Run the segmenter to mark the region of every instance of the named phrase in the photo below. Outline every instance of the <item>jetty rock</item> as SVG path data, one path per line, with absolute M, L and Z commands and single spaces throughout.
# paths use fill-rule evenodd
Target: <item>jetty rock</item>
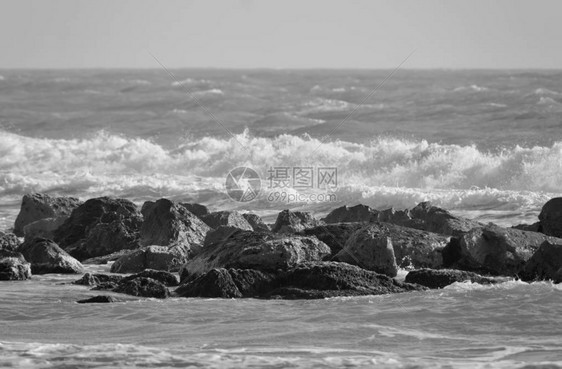
M 551 199 L 544 204 L 539 215 L 540 227 L 541 232 L 547 235 L 562 238 L 562 197 L 558 197 Z
M 268 232 L 271 230 L 269 226 L 265 223 L 261 217 L 256 214 L 252 213 L 244 213 L 242 215 L 251 226 L 252 227 L 254 231 L 261 231 Z
M 325 218 L 321 219 L 324 222 L 328 224 L 347 223 L 353 222 L 356 223 L 368 223 L 372 222 L 379 221 L 379 212 L 366 205 L 360 204 L 353 206 L 352 207 L 346 205 L 335 209 L 330 212 Z
M 278 233 L 296 233 L 301 232 L 308 228 L 312 228 L 324 224 L 324 223 L 318 220 L 312 216 L 310 212 L 292 211 L 287 209 L 280 212 L 273 227 L 272 226 L 272 231 Z
M 143 247 L 120 257 L 111 266 L 111 273 L 137 273 L 146 269 L 150 269 L 168 271 L 177 271 L 189 260 L 195 248 L 184 245 L 160 246 L 151 246 Z
M 193 214 L 198 217 L 201 218 L 206 215 L 210 213 L 209 209 L 205 206 L 201 204 L 195 203 L 191 203 L 181 202 L 178 204 L 182 206 L 185 208 Z
M 318 261 L 330 256 L 330 248 L 325 244 L 314 237 L 308 237 L 239 230 L 235 230 L 225 237 L 217 239 L 214 243 L 208 243 L 181 268 L 186 269 L 189 275 L 201 275 L 212 269 L 221 268 L 254 269 L 266 271 L 274 271 L 280 269 L 287 269 L 306 261 Z
M 28 224 L 23 227 L 24 239 L 27 241 L 37 237 L 42 238 L 54 240 L 54 233 L 68 218 L 68 216 L 60 216 L 58 217 L 44 218 L 33 222 Z
M 20 211 L 14 223 L 14 233 L 20 237 L 24 236 L 24 227 L 29 224 L 44 218 L 51 218 L 66 217 L 70 215 L 73 210 L 83 203 L 79 199 L 72 197 L 54 197 L 40 193 L 31 193 L 23 196 Z
M 5 249 L 0 249 L 0 280 L 26 280 L 31 278 L 31 264 L 27 262 L 22 254 L 18 252 L 12 251 Z
M 253 231 L 254 229 L 242 214 L 236 211 L 217 211 L 201 216 L 201 220 L 210 227 L 214 229 L 221 226 L 226 226 L 233 227 L 245 230 Z
M 411 271 L 406 275 L 405 282 L 417 284 L 433 289 L 437 289 L 445 287 L 456 282 L 463 282 L 468 281 L 480 284 L 492 284 L 501 283 L 509 280 L 505 278 L 490 277 L 482 276 L 473 272 L 451 269 L 441 269 L 437 270 L 431 269 L 421 269 L 417 270 Z
M 370 270 L 375 270 L 381 267 L 380 257 L 387 255 L 385 260 L 389 263 L 386 267 L 389 271 L 393 271 L 395 267 L 390 256 L 390 250 L 384 251 L 382 248 L 391 243 L 397 267 L 406 268 L 410 267 L 419 268 L 439 268 L 443 266 L 443 259 L 442 252 L 451 241 L 451 237 L 434 233 L 382 222 L 375 222 L 361 227 L 350 235 L 343 249 L 334 256 L 333 260 L 346 262 Z M 382 250 L 383 254 L 376 250 Z
M 483 227 L 477 228 L 465 234 L 456 242 L 452 242 L 443 250 L 444 266 L 453 268 L 481 273 L 496 275 L 515 276 L 522 270 L 525 264 L 545 241 L 549 241 L 553 243 L 562 243 L 562 240 L 539 233 L 519 230 L 512 228 L 504 228 L 491 223 Z
M 175 244 L 181 244 L 189 246 L 195 244 L 202 244 L 206 235 L 211 229 L 209 226 L 183 206 L 166 199 L 160 199 L 145 210 L 144 221 L 140 227 L 141 246 L 148 246 L 152 245 L 167 246 Z
M 51 240 L 39 238 L 24 242 L 16 251 L 20 252 L 31 265 L 31 270 L 33 274 L 46 274 L 51 273 L 74 274 L 83 273 L 83 265 L 77 260 L 71 256 Z
M 555 283 L 562 283 L 562 238 L 555 243 L 551 241 L 546 241 L 540 245 L 540 246 L 530 259 L 527 262 L 519 276 L 525 281 L 547 280 L 551 280 Z
M 5 250 L 14 251 L 20 246 L 21 242 L 17 236 L 15 234 L 2 232 L 0 230 L 0 250 Z
M 146 277 L 136 277 L 132 279 L 123 279 L 115 289 L 112 290 L 115 292 L 141 297 L 147 297 L 163 299 L 168 297 L 170 294 L 168 288 L 162 283 L 154 279 Z
M 305 236 L 314 236 L 329 246 L 331 250 L 331 254 L 334 256 L 342 250 L 353 233 L 364 226 L 364 223 L 345 223 L 329 224 L 308 228 L 298 234 Z

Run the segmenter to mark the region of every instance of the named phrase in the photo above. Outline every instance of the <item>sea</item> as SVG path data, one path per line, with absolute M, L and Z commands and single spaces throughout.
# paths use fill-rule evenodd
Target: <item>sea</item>
M 362 203 L 377 209 L 406 209 L 426 200 L 457 215 L 505 226 L 536 223 L 543 203 L 562 194 L 562 70 L 281 70 L 166 69 L 166 67 L 141 70 L 0 70 L 0 230 L 11 230 L 24 194 L 34 192 L 85 199 L 101 196 L 124 197 L 140 205 L 145 201 L 163 198 L 204 204 L 212 210 L 252 211 L 271 224 L 282 209 L 308 211 L 320 218 L 336 207 Z M 292 301 L 245 299 L 138 299 L 116 294 L 123 301 L 111 304 L 79 304 L 75 301 L 99 294 L 69 282 L 79 277 L 50 274 L 20 282 L 0 282 L 0 366 L 30 368 L 304 368 L 562 368 L 562 287 L 547 281 L 528 284 L 516 280 L 490 286 L 459 282 L 440 290 L 389 295 Z M 86 265 L 88 272 L 108 272 L 109 265 Z

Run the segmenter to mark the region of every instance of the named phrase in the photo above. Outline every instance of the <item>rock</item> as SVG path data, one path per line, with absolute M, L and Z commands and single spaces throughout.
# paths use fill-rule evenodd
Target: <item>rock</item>
M 138 249 L 140 246 L 140 238 L 139 231 L 143 220 L 141 216 L 136 214 L 126 217 L 114 212 L 109 213 L 105 213 L 100 219 L 98 223 L 87 232 L 86 238 L 74 244 L 74 246 L 67 248 L 68 252 L 79 260 L 83 260 L 115 253 L 124 250 Z
M 528 261 L 519 276 L 525 281 L 546 280 L 551 280 L 555 283 L 559 283 L 562 282 L 562 240 L 559 240 L 557 244 L 550 241 L 544 241 Z
M 254 231 L 268 232 L 271 231 L 270 227 L 263 221 L 261 217 L 256 214 L 252 213 L 244 213 L 246 214 L 242 214 L 242 215 L 251 226 L 252 227 Z
M 160 282 L 166 286 L 170 287 L 171 286 L 177 286 L 178 282 L 177 277 L 173 274 L 167 271 L 148 269 L 146 269 L 143 271 L 124 278 L 123 277 L 122 282 L 125 282 L 139 277 L 150 278 Z
M 207 245 L 196 255 L 185 264 L 183 268 L 187 269 L 190 275 L 198 275 L 203 274 L 215 268 L 255 269 L 265 271 L 274 271 L 278 269 L 287 269 L 305 261 L 316 261 L 321 260 L 330 255 L 330 250 L 328 246 L 314 237 L 308 237 L 288 235 L 282 235 L 260 232 L 255 232 L 239 230 L 223 241 Z
M 21 208 L 14 225 L 14 233 L 18 236 L 24 236 L 24 227 L 29 224 L 44 218 L 55 218 L 63 216 L 69 216 L 72 211 L 82 203 L 77 198 L 69 197 L 52 197 L 48 195 L 39 193 L 25 194 L 22 200 Z
M 72 257 L 62 249 L 54 242 L 50 240 L 39 238 L 34 239 L 23 243 L 17 250 L 31 263 L 31 269 L 33 274 L 38 274 L 57 273 L 68 274 L 83 273 L 83 267 L 81 263 Z
M 155 203 L 154 201 L 145 201 L 141 207 L 140 213 L 144 216 L 142 217 L 146 217 L 152 207 Z
M 245 230 L 253 231 L 253 228 L 247 221 L 239 212 L 235 211 L 218 211 L 202 216 L 201 219 L 210 227 L 214 229 L 220 226 L 226 226 L 239 228 Z
M 429 269 L 422 269 L 409 272 L 404 281 L 408 283 L 418 284 L 433 289 L 442 288 L 456 282 L 463 282 L 468 281 L 481 284 L 492 284 L 504 282 L 505 280 L 489 277 L 485 277 L 472 272 L 450 269 L 443 269 L 439 270 Z
M 539 215 L 539 219 L 541 227 L 543 233 L 550 236 L 558 237 L 562 237 L 562 197 L 559 197 L 551 199 L 543 206 Z
M 205 223 L 182 206 L 166 199 L 160 199 L 152 206 L 148 210 L 140 230 L 141 240 L 141 245 L 145 246 L 152 245 L 157 245 L 166 246 L 174 244 L 181 244 L 190 245 L 203 243 L 206 233 L 211 229 Z
M 165 285 L 160 282 L 155 280 L 151 278 L 141 277 L 136 278 L 122 281 L 114 291 L 115 292 L 122 293 L 134 296 L 146 297 L 159 298 L 163 299 L 169 296 L 169 292 Z
M 210 213 L 207 207 L 203 205 L 196 203 L 187 203 L 181 202 L 180 205 L 187 209 L 189 211 L 196 216 L 200 218 Z
M 128 250 L 124 249 L 126 250 L 120 250 L 110 254 L 92 258 L 87 259 L 82 261 L 83 264 L 98 264 L 96 265 L 106 264 L 112 261 L 116 261 L 118 259 L 127 255 L 129 255 L 136 251 L 137 250 Z
M 17 236 L 16 235 L 12 233 L 8 233 L 0 232 L 0 250 L 5 250 L 14 251 L 19 247 L 21 243 Z
M 212 269 L 194 280 L 179 287 L 175 292 L 179 297 L 196 297 L 219 298 L 238 298 L 242 296 L 228 271 L 223 268 L 218 269 Z
M 114 298 L 116 297 L 105 295 L 99 295 L 87 299 L 79 300 L 76 302 L 80 304 L 87 303 L 109 303 L 120 302 L 121 300 Z
M 483 227 L 477 228 L 463 235 L 458 242 L 452 242 L 443 250 L 443 254 L 451 255 L 443 266 L 489 274 L 498 275 L 514 276 L 519 272 L 543 242 L 548 241 L 555 243 L 562 243 L 562 240 L 544 235 L 539 233 L 523 231 L 511 228 L 503 228 L 493 224 L 489 224 Z
M 344 249 L 337 254 L 334 260 L 340 261 L 359 266 L 362 268 L 393 277 L 397 276 L 398 267 L 396 261 L 391 238 L 379 235 L 377 228 L 373 228 L 365 227 L 351 235 Z
M 58 217 L 46 218 L 35 221 L 24 226 L 23 229 L 24 236 L 26 241 L 31 240 L 36 237 L 48 239 L 52 240 L 54 237 L 54 231 L 60 227 L 68 218 L 68 216 L 60 216 Z
M 410 210 L 409 214 L 412 219 L 411 223 L 404 225 L 430 232 L 458 237 L 475 228 L 483 226 L 481 223 L 465 218 L 454 216 L 446 210 L 433 206 L 432 206 L 430 202 L 422 202 Z
M 304 263 L 278 277 L 276 283 L 279 287 L 267 293 L 265 297 L 274 298 L 299 299 L 312 299 L 341 296 L 375 295 L 413 291 L 423 291 L 426 287 L 399 282 L 392 278 L 345 263 L 331 262 L 321 262 L 319 263 Z
M 140 215 L 135 204 L 128 200 L 106 197 L 100 197 L 88 200 L 73 210 L 70 216 L 54 233 L 54 241 L 66 250 L 85 248 L 86 250 L 90 250 L 90 245 L 83 246 L 82 243 L 86 242 L 93 228 L 100 223 L 105 224 L 109 224 L 115 221 L 119 221 Z M 90 242 L 94 243 L 95 239 L 102 240 L 99 236 L 97 231 L 95 231 Z M 97 255 L 83 256 L 85 258 L 102 255 L 98 253 Z M 114 249 L 103 244 L 102 248 Z M 85 252 L 79 251 L 78 254 L 85 254 L 90 252 Z M 101 228 L 107 229 L 106 225 Z
M 345 244 L 352 234 L 365 225 L 362 223 L 340 223 L 338 224 L 328 224 L 306 229 L 299 234 L 306 236 L 314 236 L 329 246 L 331 250 L 331 255 L 335 255 L 341 251 L 344 248 Z
M 287 210 L 283 210 L 278 216 L 274 226 L 273 225 L 272 231 L 278 233 L 295 233 L 304 231 L 306 228 L 310 228 L 318 226 L 324 223 L 316 219 L 308 212 L 293 211 Z
M 359 204 L 351 207 L 345 206 L 335 209 L 329 213 L 326 217 L 322 219 L 325 223 L 330 224 L 340 223 L 357 222 L 369 223 L 370 222 L 378 221 L 378 214 L 379 212 L 373 209 L 366 205 Z
M 31 265 L 26 261 L 21 253 L 3 249 L 0 249 L 0 280 L 25 280 L 31 278 Z
M 542 228 L 540 222 L 535 222 L 537 223 L 529 224 L 521 224 L 513 226 L 512 227 L 512 228 L 525 231 L 537 232 L 542 233 Z
M 147 269 L 174 271 L 178 270 L 183 264 L 187 262 L 193 250 L 183 245 L 171 246 L 173 247 L 161 246 L 148 246 L 137 250 L 118 259 L 111 265 L 111 273 L 137 273 Z
M 73 284 L 80 285 L 90 286 L 94 286 L 106 283 L 113 283 L 116 285 L 120 283 L 124 277 L 112 275 L 100 274 L 85 273 L 80 279 L 73 282 Z
M 381 222 L 376 222 L 365 226 L 356 231 L 365 235 L 358 239 L 363 240 L 369 245 L 369 239 L 389 238 L 393 247 L 396 262 L 399 267 L 406 268 L 410 267 L 419 268 L 439 268 L 443 265 L 442 252 L 450 241 L 450 237 L 424 231 Z M 364 247 L 356 242 L 357 238 L 353 238 L 353 243 L 350 235 L 350 238 L 343 248 L 334 258 L 335 261 L 343 261 L 364 267 L 361 263 L 368 265 L 377 262 L 362 259 L 364 257 L 371 258 L 376 255 L 370 254 L 367 248 L 362 251 Z

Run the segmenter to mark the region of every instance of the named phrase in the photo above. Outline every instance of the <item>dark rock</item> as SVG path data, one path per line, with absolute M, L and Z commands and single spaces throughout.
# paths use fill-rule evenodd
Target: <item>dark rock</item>
M 513 226 L 512 228 L 525 231 L 537 232 L 542 233 L 542 228 L 540 222 L 535 222 L 537 223 L 529 224 L 521 224 Z
M 87 299 L 79 300 L 76 302 L 81 304 L 86 303 L 111 303 L 117 302 L 121 301 L 112 296 L 104 295 L 99 295 Z
M 31 278 L 31 266 L 24 258 L 22 254 L 13 251 L 0 249 L 0 280 L 25 280 Z
M 130 250 L 124 249 L 126 250 L 120 250 L 110 254 L 105 255 L 87 259 L 82 261 L 83 264 L 98 264 L 96 265 L 106 264 L 112 261 L 116 261 L 118 259 L 127 255 L 129 255 L 135 252 L 137 250 Z
M 377 221 L 379 212 L 373 209 L 366 205 L 359 204 L 351 207 L 345 206 L 335 209 L 329 213 L 326 217 L 322 219 L 325 223 L 330 224 L 340 223 L 359 222 L 367 223 Z
M 204 246 L 213 245 L 213 244 L 222 243 L 226 241 L 234 235 L 242 231 L 240 228 L 229 226 L 220 226 L 215 229 L 209 231 L 205 237 Z
M 155 245 L 166 246 L 174 244 L 182 244 L 187 245 L 198 244 L 202 244 L 206 234 L 210 229 L 203 221 L 182 206 L 166 199 L 161 199 L 148 209 L 140 231 L 141 237 L 141 244 L 144 246 Z
M 98 290 L 113 291 L 119 286 L 120 282 L 117 282 L 113 280 L 111 280 L 104 282 L 100 282 L 100 283 L 92 287 L 91 290 Z
M 341 251 L 352 234 L 359 229 L 364 226 L 364 223 L 341 223 L 339 224 L 328 224 L 306 229 L 299 234 L 306 236 L 314 236 L 329 246 L 331 250 L 331 255 L 335 255 Z
M 131 215 L 127 217 L 112 212 L 104 214 L 100 219 L 100 221 L 88 231 L 85 239 L 77 243 L 72 247 L 67 248 L 70 254 L 80 260 L 90 259 L 95 257 L 107 255 L 124 250 L 138 249 L 140 246 L 140 239 L 139 230 L 143 220 L 140 215 Z
M 155 203 L 155 201 L 145 201 L 141 207 L 140 213 L 144 216 L 142 217 L 146 217 L 152 207 Z
M 177 286 L 178 282 L 177 277 L 173 274 L 169 272 L 160 270 L 147 269 L 143 271 L 123 278 L 122 282 L 128 281 L 139 277 L 150 278 L 160 282 L 166 286 L 170 287 L 171 286 Z
M 21 243 L 20 241 L 16 235 L 12 233 L 8 233 L 0 232 L 0 250 L 7 250 L 14 251 L 19 247 Z
M 90 286 L 94 286 L 99 285 L 105 283 L 113 283 L 118 284 L 125 277 L 112 275 L 100 274 L 85 273 L 80 279 L 73 282 L 73 284 L 80 285 Z
M 456 282 L 470 281 L 474 283 L 485 284 L 492 284 L 504 282 L 506 280 L 502 280 L 495 278 L 482 276 L 472 272 L 450 269 L 443 269 L 439 270 L 429 269 L 421 269 L 409 272 L 405 279 L 405 282 L 417 284 L 433 289 L 445 287 Z
M 243 296 L 234 282 L 228 270 L 221 268 L 219 269 L 212 269 L 188 283 L 182 285 L 176 289 L 175 293 L 181 297 L 192 297 L 225 298 L 238 298 Z
M 267 293 L 265 297 L 274 298 L 278 297 L 290 299 L 300 298 L 313 299 L 340 296 L 377 295 L 384 294 L 426 290 L 421 286 L 399 282 L 392 278 L 345 263 L 331 262 L 321 262 L 319 263 L 304 263 L 281 275 L 276 282 L 279 287 Z
M 314 218 L 309 212 L 293 211 L 288 210 L 284 210 L 279 213 L 276 221 L 272 229 L 273 232 L 282 233 L 296 233 L 301 232 L 308 228 L 312 228 L 323 224 L 324 223 Z
M 93 239 L 88 242 L 90 231 L 99 224 L 109 224 L 115 221 L 122 222 L 126 219 L 140 216 L 135 204 L 128 200 L 105 197 L 88 199 L 87 201 L 73 210 L 70 216 L 54 233 L 54 239 L 63 249 L 68 250 L 84 248 L 86 251 L 82 257 L 85 258 L 102 255 L 100 252 L 90 256 L 92 247 L 89 243 L 95 243 L 95 239 L 107 242 L 111 240 L 103 240 L 103 238 L 98 234 L 104 230 L 109 230 L 106 225 L 102 226 L 102 230 L 96 231 L 92 234 Z M 118 251 L 114 247 L 104 245 L 100 248 L 106 248 Z M 85 247 L 81 243 L 86 243 Z
M 549 200 L 543 207 L 540 212 L 539 217 L 541 228 L 543 233 L 547 235 L 562 238 L 562 197 L 557 197 Z
M 59 216 L 61 217 L 46 218 L 35 221 L 24 226 L 23 229 L 24 236 L 26 241 L 31 240 L 38 237 L 52 240 L 54 238 L 54 234 L 55 230 L 59 228 L 68 218 L 68 216 Z
M 380 238 L 390 238 L 392 244 L 397 265 L 403 268 L 411 267 L 418 268 L 439 268 L 443 265 L 442 252 L 445 247 L 450 241 L 450 237 L 411 228 L 386 223 L 376 222 L 362 227 L 357 232 L 365 233 L 369 237 L 364 237 L 365 240 Z M 351 244 L 351 237 L 343 249 L 334 258 L 335 261 L 343 261 L 363 267 L 361 263 L 371 263 L 362 259 L 362 255 L 366 252 L 365 256 L 372 257 L 368 253 L 368 247 L 363 253 L 361 244 Z M 349 247 L 350 252 L 346 251 Z
M 456 236 L 460 236 L 473 229 L 482 226 L 481 223 L 465 218 L 455 216 L 443 209 L 431 205 L 431 202 L 422 202 L 410 210 L 409 214 L 413 221 L 410 225 L 414 228 L 445 235 Z
M 274 271 L 278 269 L 286 269 L 303 262 L 321 260 L 330 255 L 330 250 L 328 246 L 314 237 L 307 237 L 246 231 L 241 230 L 234 233 L 224 241 L 206 245 L 203 249 L 185 264 L 183 268 L 187 269 L 190 275 L 201 275 L 214 268 L 225 268 L 254 269 L 266 271 Z
M 544 242 L 527 262 L 520 276 L 524 281 L 547 280 L 551 280 L 555 283 L 559 283 L 562 282 L 562 240 L 559 240 L 558 243 L 554 243 L 547 241 Z
M 357 265 L 362 268 L 393 277 L 397 275 L 398 268 L 395 257 L 393 245 L 390 237 L 380 236 L 379 228 L 373 227 L 364 227 L 351 235 L 344 249 L 337 254 L 334 260 L 342 261 L 353 265 Z
M 122 281 L 114 291 L 115 292 L 122 293 L 134 296 L 146 297 L 159 298 L 165 298 L 169 296 L 169 292 L 165 285 L 160 282 L 150 278 L 142 277 L 138 277 L 136 278 Z
M 169 247 L 165 246 L 148 246 L 137 250 L 118 259 L 111 265 L 111 273 L 137 273 L 147 269 L 171 271 L 177 271 L 189 259 L 193 249 L 183 245 L 178 245 Z
M 203 205 L 196 203 L 186 203 L 182 202 L 179 204 L 195 215 L 200 218 L 204 216 L 209 214 L 209 211 L 207 207 Z
M 271 231 L 270 227 L 265 223 L 261 217 L 256 214 L 252 213 L 244 213 L 246 214 L 242 214 L 242 215 L 251 226 L 252 227 L 254 231 L 267 232 Z
M 18 252 L 21 252 L 25 259 L 31 263 L 31 269 L 33 274 L 61 273 L 68 274 L 83 273 L 83 267 L 81 263 L 68 254 L 55 243 L 50 240 L 40 238 L 36 238 L 32 240 L 25 242 L 18 248 Z
M 82 203 L 77 198 L 69 197 L 52 197 L 46 194 L 34 193 L 24 195 L 22 201 L 21 208 L 14 225 L 14 233 L 18 236 L 24 236 L 24 227 L 29 224 L 44 218 L 55 218 L 63 216 L 69 216 L 72 211 Z
M 452 256 L 444 266 L 487 274 L 513 276 L 519 272 L 543 242 L 548 241 L 555 243 L 562 243 L 562 240 L 534 232 L 523 231 L 511 228 L 503 228 L 493 224 L 489 224 L 484 227 L 474 229 L 462 236 L 458 243 L 452 243 L 443 250 L 443 254 L 460 256 L 455 260 Z
M 210 227 L 214 229 L 220 226 L 226 226 L 239 228 L 245 230 L 253 231 L 253 228 L 247 221 L 239 212 L 235 211 L 218 211 L 202 216 L 201 219 Z

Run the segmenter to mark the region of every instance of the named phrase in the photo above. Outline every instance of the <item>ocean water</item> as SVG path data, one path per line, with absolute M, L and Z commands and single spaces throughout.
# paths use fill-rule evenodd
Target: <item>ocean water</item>
M 400 71 L 383 83 L 389 71 L 304 70 L 174 70 L 172 75 L 156 70 L 25 71 L 0 70 L 0 229 L 12 228 L 23 194 L 34 191 L 87 198 L 105 195 L 125 197 L 138 203 L 163 197 L 204 203 L 212 209 L 234 209 L 256 212 L 272 223 L 279 209 L 305 209 L 319 216 L 342 204 L 364 203 L 378 209 L 411 207 L 428 200 L 459 215 L 506 226 L 535 222 L 544 202 L 562 194 L 562 71 Z M 319 301 L 277 301 L 184 299 L 128 301 L 100 306 L 74 304 L 76 300 L 96 293 L 79 286 L 61 285 L 75 277 L 36 276 L 29 282 L 0 283 L 0 366 L 41 367 L 372 367 L 557 367 L 562 364 L 562 320 L 557 313 L 562 300 L 560 287 L 547 282 L 528 285 L 514 281 L 491 287 L 459 283 L 439 291 Z M 252 202 L 235 202 L 225 192 L 227 172 L 238 167 L 252 167 L 261 179 L 260 195 Z M 311 169 L 316 180 L 311 189 L 274 187 L 273 169 Z M 316 175 L 321 168 L 337 169 L 337 184 L 322 188 Z

